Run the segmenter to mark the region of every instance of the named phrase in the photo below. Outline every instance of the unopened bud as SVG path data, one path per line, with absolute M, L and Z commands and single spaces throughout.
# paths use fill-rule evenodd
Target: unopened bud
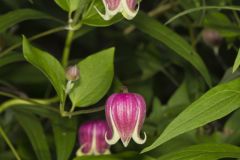
M 205 44 L 211 47 L 219 47 L 221 44 L 223 39 L 218 31 L 214 30 L 215 29 L 205 28 L 202 32 L 202 34 L 203 40 Z
M 70 66 L 66 69 L 65 76 L 66 74 L 66 79 L 70 81 L 75 81 L 79 79 L 79 77 L 80 73 L 78 68 L 77 65 L 73 65 L 75 66 Z

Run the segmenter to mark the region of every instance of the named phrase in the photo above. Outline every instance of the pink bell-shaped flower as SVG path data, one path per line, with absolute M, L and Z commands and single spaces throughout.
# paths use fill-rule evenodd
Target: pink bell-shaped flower
M 119 13 L 123 13 L 122 14 L 126 19 L 130 20 L 134 18 L 137 14 L 139 9 L 139 2 L 138 4 L 137 0 L 102 0 L 105 8 L 105 14 L 103 14 L 95 7 L 96 10 L 99 14 L 104 20 L 109 20 L 117 14 Z
M 136 143 L 141 144 L 145 143 L 146 139 L 146 135 L 144 131 L 144 139 L 140 139 L 140 131 L 143 125 L 146 113 L 146 106 L 144 98 L 140 95 L 135 93 L 127 93 L 123 92 L 125 93 L 116 93 L 110 96 L 107 101 L 106 103 L 106 107 L 105 112 L 107 121 L 112 131 L 112 136 L 109 140 L 108 136 L 109 138 L 108 132 L 105 137 L 107 143 L 111 145 L 114 144 L 120 139 L 125 147 L 127 147 L 131 139 L 132 138 Z
M 105 134 L 108 133 L 109 133 L 111 137 L 111 132 L 108 126 L 106 121 L 102 120 L 91 120 L 81 125 L 79 129 L 78 135 L 80 147 L 77 152 L 76 154 L 77 156 L 88 155 L 96 155 L 109 154 L 110 152 L 109 150 L 110 146 L 106 143 L 105 138 Z

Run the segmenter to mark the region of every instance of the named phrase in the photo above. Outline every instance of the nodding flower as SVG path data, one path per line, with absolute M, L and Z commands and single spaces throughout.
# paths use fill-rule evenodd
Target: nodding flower
M 99 14 L 104 20 L 109 20 L 115 16 L 116 14 L 121 13 L 126 19 L 130 20 L 134 18 L 137 14 L 138 13 L 140 4 L 139 3 L 137 0 L 102 0 L 103 3 L 105 8 L 105 14 L 103 14 L 95 7 L 96 10 Z
M 76 154 L 77 156 L 88 155 L 97 155 L 110 154 L 109 148 L 111 147 L 106 143 L 105 139 L 105 135 L 107 131 L 111 137 L 111 132 L 105 120 L 91 120 L 81 125 L 79 129 L 78 135 L 80 147 L 77 152 Z
M 128 93 L 126 90 L 125 93 L 116 93 L 110 96 L 107 101 L 106 103 L 106 107 L 105 112 L 107 121 L 112 131 L 112 136 L 109 140 L 109 136 L 107 133 L 105 138 L 107 143 L 111 145 L 116 143 L 120 139 L 125 147 L 127 147 L 131 139 L 132 138 L 137 144 L 141 144 L 145 143 L 146 139 L 146 135 L 144 131 L 144 137 L 142 140 L 140 137 L 140 131 L 143 125 L 145 119 L 146 111 L 146 106 L 144 98 L 140 95 L 135 93 Z

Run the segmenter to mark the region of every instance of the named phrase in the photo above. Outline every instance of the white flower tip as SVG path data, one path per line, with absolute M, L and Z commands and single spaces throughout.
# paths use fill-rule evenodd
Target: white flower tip
M 100 12 L 96 6 L 94 6 L 95 9 L 100 16 L 106 21 L 110 20 L 112 17 L 107 14 L 108 13 L 103 14 Z
M 147 138 L 147 136 L 145 132 L 144 133 L 144 137 L 142 140 L 139 135 L 133 135 L 133 137 L 132 137 L 134 141 L 138 144 L 144 144 L 146 142 Z
M 117 143 L 117 141 L 121 138 L 117 135 L 119 134 L 114 133 L 112 137 L 113 138 L 108 139 L 107 136 L 107 131 L 105 134 L 105 140 L 109 145 L 113 145 L 113 144 Z
M 106 149 L 104 153 L 103 154 L 103 155 L 107 155 L 111 154 L 110 150 L 108 149 Z
M 127 147 L 129 143 L 129 141 L 125 141 L 125 143 L 123 140 L 122 142 L 125 148 L 126 147 Z
M 137 4 L 137 7 L 135 11 L 132 11 L 132 10 L 128 8 L 127 4 L 124 0 L 123 2 L 123 6 L 124 10 L 123 9 L 122 14 L 124 17 L 125 18 L 128 20 L 132 20 L 137 14 L 139 10 L 140 6 L 140 3 Z
M 82 150 L 85 145 L 83 145 L 77 150 L 76 155 L 78 157 L 85 155 L 85 154 Z
M 127 147 L 131 139 L 131 137 L 126 140 L 125 141 L 121 139 L 122 143 L 123 143 L 124 147 Z

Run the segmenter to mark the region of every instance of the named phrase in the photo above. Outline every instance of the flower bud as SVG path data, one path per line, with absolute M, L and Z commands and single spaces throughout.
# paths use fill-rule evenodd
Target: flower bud
M 75 81 L 79 79 L 79 77 L 80 73 L 78 68 L 77 65 L 73 65 L 75 66 L 69 66 L 66 70 L 65 75 L 67 80 L 71 81 Z
M 222 38 L 218 31 L 214 30 L 215 29 L 205 28 L 202 32 L 202 34 L 203 40 L 205 44 L 211 47 L 218 47 L 220 46 L 222 42 Z
M 107 121 L 112 131 L 112 135 L 111 139 L 108 139 L 105 135 L 106 142 L 111 145 L 116 143 L 120 139 L 125 147 L 127 147 L 132 137 L 137 144 L 141 144 L 145 143 L 146 139 L 146 135 L 144 131 L 144 139 L 140 139 L 140 131 L 143 125 L 146 113 L 146 106 L 144 98 L 140 95 L 135 93 L 115 93 L 109 97 L 106 103 L 106 107 L 105 112 Z
M 108 154 L 110 153 L 109 148 L 110 146 L 106 143 L 105 138 L 105 136 L 106 132 L 110 133 L 111 136 L 111 132 L 108 126 L 106 121 L 102 120 L 91 120 L 81 125 L 79 129 L 78 135 L 80 147 L 77 152 L 77 156 L 88 155 L 95 155 Z
M 139 9 L 139 2 L 138 4 L 137 0 L 102 0 L 105 8 L 105 14 L 103 14 L 95 7 L 96 10 L 99 14 L 104 20 L 109 20 L 117 14 L 121 12 L 124 17 L 129 20 L 133 19 L 137 14 Z

